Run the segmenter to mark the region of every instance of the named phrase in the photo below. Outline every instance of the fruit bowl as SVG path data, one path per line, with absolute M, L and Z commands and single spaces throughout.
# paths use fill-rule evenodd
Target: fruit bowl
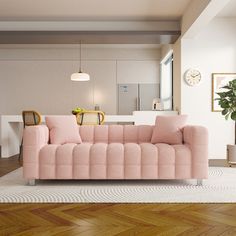
M 74 109 L 73 108 L 72 113 L 74 115 L 76 115 L 84 110 L 85 109 L 81 108 L 78 107 Z

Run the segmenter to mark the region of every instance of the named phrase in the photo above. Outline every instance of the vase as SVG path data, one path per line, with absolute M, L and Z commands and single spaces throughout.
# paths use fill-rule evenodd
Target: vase
M 227 145 L 227 159 L 229 166 L 234 165 L 232 164 L 236 164 L 236 145 Z

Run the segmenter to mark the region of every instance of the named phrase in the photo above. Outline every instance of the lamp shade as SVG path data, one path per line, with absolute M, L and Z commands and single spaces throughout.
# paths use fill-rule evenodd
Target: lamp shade
M 89 74 L 81 72 L 75 72 L 77 73 L 73 73 L 71 76 L 71 80 L 74 81 L 89 81 L 90 79 L 90 78 Z

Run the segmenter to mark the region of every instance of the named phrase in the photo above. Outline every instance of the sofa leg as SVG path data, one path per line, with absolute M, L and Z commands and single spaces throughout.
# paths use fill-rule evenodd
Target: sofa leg
M 35 186 L 35 179 L 32 179 L 28 180 L 28 185 L 33 186 Z
M 203 179 L 197 179 L 197 186 L 202 186 L 203 184 Z

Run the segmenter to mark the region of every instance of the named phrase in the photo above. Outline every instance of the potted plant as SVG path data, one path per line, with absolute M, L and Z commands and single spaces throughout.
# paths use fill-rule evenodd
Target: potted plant
M 236 164 L 236 83 L 236 79 L 235 79 L 231 81 L 227 84 L 228 85 L 221 87 L 225 89 L 225 90 L 226 91 L 217 93 L 219 96 L 220 97 L 215 100 L 218 100 L 218 103 L 223 110 L 221 112 L 224 117 L 225 115 L 225 119 L 228 120 L 229 118 L 233 120 L 235 123 L 235 139 L 234 143 L 235 145 L 227 145 L 227 159 L 229 164 Z

